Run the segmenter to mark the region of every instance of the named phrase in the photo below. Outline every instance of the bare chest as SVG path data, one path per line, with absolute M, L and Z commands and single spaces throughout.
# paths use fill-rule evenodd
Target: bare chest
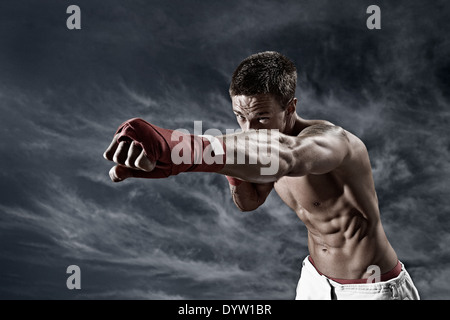
M 311 175 L 300 177 L 284 177 L 277 181 L 274 187 L 281 199 L 292 209 L 299 215 L 300 219 L 305 220 L 302 213 L 322 213 L 326 215 L 332 215 L 336 210 L 336 206 L 343 202 L 344 194 L 344 188 L 342 183 L 334 176 L 330 174 L 324 175 Z

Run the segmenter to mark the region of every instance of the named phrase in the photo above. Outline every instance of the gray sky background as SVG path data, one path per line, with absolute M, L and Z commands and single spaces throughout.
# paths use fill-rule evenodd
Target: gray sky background
M 4 1 L 0 5 L 0 168 L 0 299 L 293 299 L 303 257 L 307 255 L 306 228 L 273 191 L 263 207 L 251 213 L 240 213 L 233 205 L 225 178 L 215 174 L 183 174 L 163 180 L 130 180 L 114 185 L 107 176 L 111 165 L 101 157 L 120 122 L 137 116 L 163 127 L 193 129 L 193 122 L 203 120 L 203 128 L 237 128 L 227 91 L 231 74 L 242 59 L 257 51 L 276 50 L 291 58 L 299 68 L 298 113 L 305 118 L 327 119 L 358 135 L 369 148 L 384 228 L 400 259 L 404 262 L 424 299 L 450 299 L 450 183 L 450 34 L 448 1 L 163 1 Z M 381 30 L 366 29 L 366 8 L 373 3 L 381 6 Z M 73 3 L 81 7 L 81 30 L 66 29 L 66 8 Z M 74 263 L 81 268 L 81 290 L 66 289 L 66 268 Z

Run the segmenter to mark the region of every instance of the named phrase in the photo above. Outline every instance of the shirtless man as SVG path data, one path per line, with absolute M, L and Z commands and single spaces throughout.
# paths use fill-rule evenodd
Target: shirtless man
M 198 171 L 219 173 L 227 176 L 234 204 L 242 211 L 251 211 L 262 205 L 273 188 L 283 200 L 307 226 L 309 255 L 305 257 L 295 299 L 420 299 L 409 275 L 397 257 L 383 230 L 368 152 L 363 142 L 353 134 L 327 121 L 302 119 L 296 112 L 297 100 L 295 96 L 297 73 L 295 66 L 289 59 L 276 52 L 263 52 L 248 57 L 241 63 L 233 74 L 230 89 L 233 111 L 243 132 L 217 137 L 215 148 L 212 137 L 189 136 L 189 144 L 196 144 L 205 150 L 210 146 L 213 156 L 224 157 L 214 165 L 176 165 L 169 157 L 179 139 L 168 138 L 173 132 L 150 124 L 140 119 L 133 119 L 123 124 L 116 133 L 111 144 L 105 152 L 105 158 L 118 163 L 110 171 L 111 179 L 116 182 L 132 177 L 153 178 L 162 178 L 182 172 Z M 261 169 L 274 164 L 263 161 L 262 157 L 249 146 L 261 148 L 266 147 L 276 155 L 276 170 L 269 174 L 261 174 Z M 257 158 L 251 163 L 236 163 L 236 154 L 244 154 L 247 160 L 251 157 Z M 265 128 L 270 133 L 266 142 L 256 138 Z M 192 160 L 199 155 L 192 150 Z

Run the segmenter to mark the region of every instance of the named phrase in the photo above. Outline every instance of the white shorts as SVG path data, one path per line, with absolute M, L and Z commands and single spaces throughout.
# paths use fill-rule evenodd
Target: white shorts
M 400 274 L 396 277 L 387 281 L 375 283 L 351 284 L 341 284 L 330 279 L 325 276 L 320 274 L 312 264 L 307 257 L 303 260 L 301 274 L 296 291 L 296 300 L 409 300 L 420 300 L 419 294 L 403 264 Z

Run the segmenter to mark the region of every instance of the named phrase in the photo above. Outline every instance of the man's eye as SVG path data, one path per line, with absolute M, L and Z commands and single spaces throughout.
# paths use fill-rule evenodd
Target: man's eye
M 245 117 L 241 115 L 236 115 L 236 117 L 240 120 L 245 120 Z
M 258 118 L 258 121 L 261 123 L 266 123 L 271 119 L 267 117 L 261 117 L 263 118 Z

